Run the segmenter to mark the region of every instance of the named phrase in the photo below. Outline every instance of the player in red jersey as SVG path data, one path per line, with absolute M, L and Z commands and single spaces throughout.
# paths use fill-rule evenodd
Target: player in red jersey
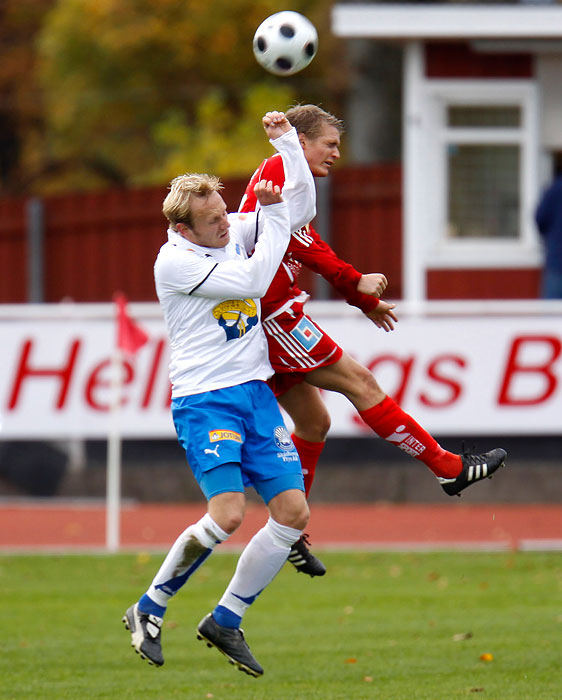
M 446 451 L 409 415 L 404 412 L 380 387 L 371 372 L 345 353 L 303 310 L 309 295 L 298 288 L 297 276 L 303 264 L 322 276 L 351 304 L 359 308 L 380 328 L 391 332 L 397 319 L 394 306 L 380 299 L 387 285 L 385 275 L 377 273 L 363 275 L 338 257 L 310 224 L 293 233 L 285 256 L 262 303 L 262 320 L 269 346 L 269 358 L 275 373 L 270 382 L 279 402 L 293 420 L 294 428 L 293 440 L 301 458 L 307 497 L 310 491 L 316 468 L 330 425 L 330 417 L 317 388 L 343 393 L 351 402 L 361 417 L 374 432 L 425 464 L 435 475 L 448 495 L 455 495 L 471 484 L 489 476 L 505 463 L 506 451 L 496 449 L 482 455 L 456 454 Z M 335 161 L 340 157 L 339 148 L 343 126 L 340 120 L 315 105 L 299 105 L 286 111 L 286 117 L 296 129 L 308 164 L 314 177 L 326 177 Z M 257 180 L 266 179 L 282 187 L 284 181 L 283 160 L 276 154 L 263 162 L 251 178 L 240 206 L 242 212 L 254 211 L 257 205 L 253 189 Z M 325 573 L 323 564 L 309 552 L 304 535 L 293 547 L 289 559 L 297 569 L 313 576 Z

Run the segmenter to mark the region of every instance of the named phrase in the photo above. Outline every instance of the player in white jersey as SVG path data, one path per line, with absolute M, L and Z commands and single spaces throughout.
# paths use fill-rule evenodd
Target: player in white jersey
M 260 320 L 260 298 L 265 294 L 285 252 L 291 233 L 315 216 L 315 185 L 294 129 L 280 112 L 269 112 L 262 119 L 267 135 L 282 157 L 287 177 L 283 190 L 269 182 L 261 181 L 254 190 L 262 208 L 259 213 L 227 215 L 218 179 L 207 175 L 186 175 L 175 178 L 162 208 L 170 224 L 167 243 L 163 244 L 155 264 L 156 289 L 164 314 L 171 346 L 172 415 L 180 443 L 184 448 L 191 468 L 208 502 L 208 512 L 178 537 L 145 594 L 126 611 L 123 621 L 132 634 L 132 647 L 151 663 L 162 666 L 161 632 L 163 617 L 170 600 L 219 543 L 224 542 L 241 524 L 245 508 L 244 486 L 253 485 L 266 504 L 271 517 L 242 552 L 234 575 L 218 605 L 198 624 L 198 637 L 225 654 L 238 668 L 256 677 L 264 671 L 251 652 L 239 627 L 243 614 L 284 565 L 292 545 L 299 539 L 309 517 L 299 456 L 286 429 L 275 398 L 265 381 L 274 373 L 268 361 L 267 344 Z

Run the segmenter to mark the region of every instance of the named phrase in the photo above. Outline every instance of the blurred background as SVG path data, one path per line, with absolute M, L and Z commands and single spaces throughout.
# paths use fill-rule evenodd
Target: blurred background
M 467 493 L 467 501 L 559 502 L 562 495 L 562 301 L 540 299 L 545 250 L 533 216 L 542 192 L 552 179 L 562 144 L 562 4 L 554 2 L 494 3 L 485 13 L 479 3 L 397 3 L 247 0 L 4 0 L 0 7 L 0 326 L 3 339 L 0 406 L 0 498 L 103 498 L 110 410 L 96 392 L 108 389 L 105 372 L 113 346 L 113 295 L 118 289 L 130 300 L 132 313 L 150 332 L 151 342 L 129 366 L 131 388 L 137 375 L 144 382 L 122 418 L 123 497 L 143 501 L 198 501 L 202 500 L 168 421 L 165 390 L 159 393 L 158 414 L 151 430 L 152 387 L 164 381 L 165 351 L 153 282 L 152 265 L 166 233 L 160 207 L 169 181 L 181 172 L 200 171 L 220 174 L 229 211 L 236 210 L 250 174 L 271 151 L 259 122 L 264 112 L 302 102 L 319 104 L 345 121 L 341 160 L 327 180 L 319 180 L 317 230 L 336 252 L 362 272 L 384 272 L 389 280 L 386 299 L 395 301 L 404 325 L 389 339 L 350 312 L 323 280 L 304 269 L 300 279 L 336 340 L 371 367 L 380 366 L 385 387 L 453 452 L 505 446 L 510 452 L 510 472 Z M 311 501 L 439 502 L 445 498 L 428 471 L 359 427 L 341 402 L 329 403 L 335 427 L 318 470 Z M 284 8 L 302 12 L 316 25 L 320 39 L 317 57 L 305 71 L 285 79 L 266 74 L 252 54 L 253 32 L 265 17 Z M 402 377 L 385 370 L 384 363 L 401 365 Z M 444 372 L 433 363 L 451 361 Z

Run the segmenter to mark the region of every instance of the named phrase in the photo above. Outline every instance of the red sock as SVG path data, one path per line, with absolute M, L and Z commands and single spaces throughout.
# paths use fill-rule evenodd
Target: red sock
M 388 395 L 382 402 L 364 411 L 358 412 L 362 418 L 379 436 L 392 443 L 410 455 L 421 461 L 438 477 L 452 478 L 458 476 L 462 468 L 462 464 L 460 456 L 444 450 L 413 418 L 402 410 Z
M 293 434 L 291 437 L 300 457 L 304 480 L 306 497 L 308 497 L 313 481 L 318 460 L 325 445 L 325 442 L 311 442 L 303 439 Z

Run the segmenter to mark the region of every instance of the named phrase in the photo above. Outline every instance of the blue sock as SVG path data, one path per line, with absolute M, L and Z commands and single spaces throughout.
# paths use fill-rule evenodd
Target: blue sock
M 158 617 L 164 618 L 163 617 L 166 611 L 166 607 L 161 606 L 156 603 L 147 595 L 143 594 L 138 603 L 139 610 L 144 613 L 149 614 L 155 615 Z
M 212 613 L 213 617 L 218 624 L 224 627 L 236 629 L 239 628 L 242 618 L 238 615 L 222 605 L 217 605 L 217 606 Z

